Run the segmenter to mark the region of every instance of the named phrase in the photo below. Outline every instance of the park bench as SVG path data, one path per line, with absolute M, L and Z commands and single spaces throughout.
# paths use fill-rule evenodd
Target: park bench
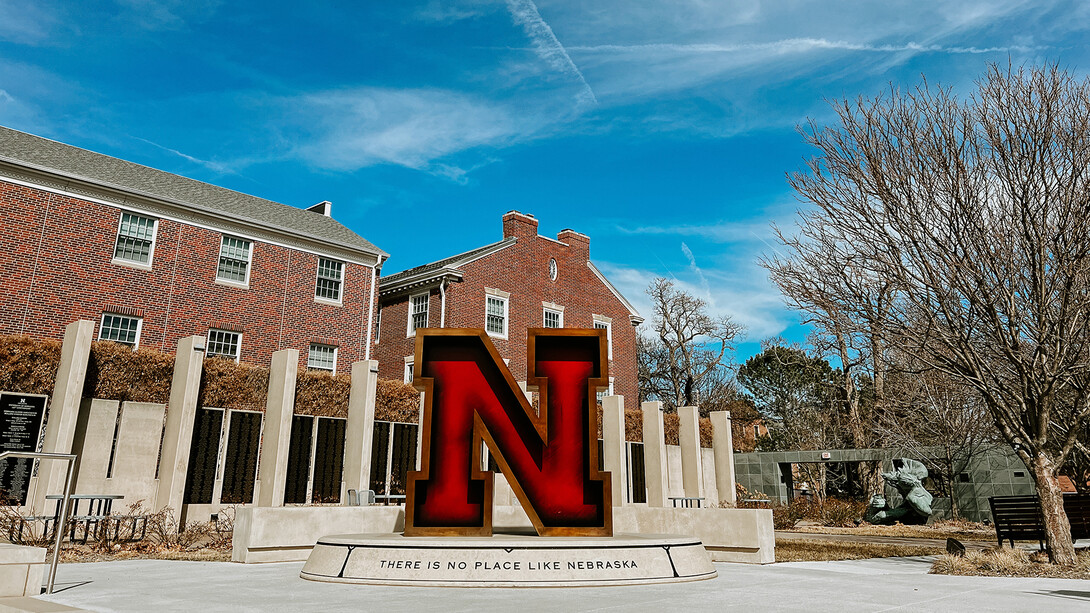
M 996 531 L 997 539 L 1000 547 L 1006 539 L 1013 548 L 1015 540 L 1037 540 L 1044 550 L 1045 532 L 1038 497 L 1034 495 L 1027 496 L 999 496 L 988 498 Z M 1071 526 L 1072 540 L 1090 538 L 1090 495 L 1068 494 L 1063 496 L 1064 506 Z

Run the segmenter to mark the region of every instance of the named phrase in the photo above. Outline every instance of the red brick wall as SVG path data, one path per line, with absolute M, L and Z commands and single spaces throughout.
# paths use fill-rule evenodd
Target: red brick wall
M 526 345 L 528 328 L 543 326 L 542 301 L 564 306 L 564 328 L 593 328 L 593 314 L 612 318 L 613 358 L 610 365 L 610 375 L 614 377 L 614 393 L 625 396 L 627 406 L 636 408 L 638 400 L 636 373 L 636 332 L 629 320 L 629 311 L 588 266 L 589 239 L 576 234 L 560 234 L 571 241 L 568 246 L 536 235 L 536 222 L 519 224 L 505 216 L 505 235 L 520 237 L 513 245 L 464 266 L 463 282 L 448 284 L 446 327 L 485 328 L 485 287 L 509 292 L 508 339 L 491 338 L 501 356 L 510 360 L 510 368 L 517 381 L 526 380 Z M 406 338 L 407 296 L 382 302 L 382 335 L 375 354 L 380 363 L 380 377 L 401 379 L 404 357 L 413 353 L 413 339 Z M 439 326 L 439 295 L 433 290 L 429 314 L 430 326 Z M 549 279 L 548 264 L 550 258 L 556 258 L 559 278 L 555 281 Z
M 338 370 L 347 370 L 352 362 L 363 358 L 372 268 L 346 262 L 342 306 L 316 303 L 314 297 L 318 255 L 261 242 L 253 241 L 249 289 L 214 283 L 222 233 L 166 219 L 159 220 L 150 272 L 111 263 L 121 211 L 113 207 L 0 181 L 0 227 L 4 228 L 0 264 L 5 273 L 0 283 L 0 334 L 26 334 L 41 338 L 62 338 L 65 325 L 77 319 L 94 319 L 96 339 L 102 313 L 112 306 L 138 309 L 143 317 L 140 345 L 172 352 L 180 337 L 206 334 L 210 327 L 224 325 L 243 330 L 241 360 L 265 365 L 278 348 L 297 348 L 304 366 L 311 339 L 324 338 L 338 342 Z

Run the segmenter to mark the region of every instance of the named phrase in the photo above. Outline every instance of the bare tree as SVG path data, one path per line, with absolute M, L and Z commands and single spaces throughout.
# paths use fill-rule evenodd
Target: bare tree
M 735 338 L 745 329 L 727 316 L 715 317 L 708 314 L 705 301 L 677 288 L 672 281 L 658 277 L 649 287 L 647 292 L 652 301 L 654 337 L 641 336 L 638 341 L 638 372 L 642 399 L 660 399 L 670 410 L 682 406 L 696 406 L 702 402 L 715 400 L 713 394 L 730 392 L 734 388 L 726 383 L 729 378 L 724 371 L 728 351 L 733 350 Z
M 1090 84 L 1054 67 L 1022 69 L 991 67 L 968 100 L 924 83 L 908 93 L 894 89 L 888 96 L 833 103 L 839 124 L 822 129 L 812 122 L 801 132 L 819 152 L 805 171 L 793 174 L 789 180 L 801 198 L 815 206 L 802 214 L 797 235 L 781 237 L 789 253 L 769 261 L 772 268 L 788 268 L 824 255 L 843 267 L 844 275 L 818 279 L 820 291 L 857 333 L 867 332 L 976 391 L 1005 439 L 1030 469 L 1039 494 L 1049 549 L 1054 563 L 1074 564 L 1075 555 L 1057 476 L 1090 416 Z M 881 309 L 858 299 L 857 286 L 889 286 L 888 303 Z

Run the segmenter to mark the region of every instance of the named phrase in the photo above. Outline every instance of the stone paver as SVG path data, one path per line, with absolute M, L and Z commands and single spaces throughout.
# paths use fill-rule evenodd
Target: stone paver
M 58 591 L 48 600 L 93 611 L 239 611 L 320 611 L 327 612 L 381 610 L 385 612 L 598 611 L 788 611 L 827 612 L 936 611 L 1048 611 L 1052 613 L 1090 610 L 1090 581 L 1056 579 L 1017 579 L 926 575 L 931 558 L 891 558 L 854 561 L 785 563 L 763 566 L 717 563 L 718 579 L 680 584 L 600 588 L 490 589 L 361 586 L 308 582 L 297 577 L 302 563 L 252 565 L 148 560 L 62 565 L 58 572 Z

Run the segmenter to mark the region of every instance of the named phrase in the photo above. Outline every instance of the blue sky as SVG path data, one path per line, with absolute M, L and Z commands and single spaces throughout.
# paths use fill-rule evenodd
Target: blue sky
M 1083 1 L 948 0 L 823 1 L 687 0 L 539 0 L 293 3 L 201 0 L 68 2 L 0 0 L 0 124 L 299 207 L 330 199 L 336 218 L 393 255 L 384 271 L 393 272 L 499 239 L 501 213 L 514 208 L 538 216 L 545 236 L 568 226 L 592 236 L 592 259 L 645 312 L 643 290 L 654 276 L 668 275 L 750 329 L 739 360 L 757 351 L 760 339 L 777 335 L 802 341 L 806 334 L 754 260 L 771 244 L 770 222 L 790 225 L 798 205 L 784 179 L 810 155 L 794 128 L 807 118 L 830 120 L 826 99 L 875 95 L 894 86 L 913 86 L 922 75 L 965 92 L 989 62 L 1058 63 L 1082 75 L 1087 67 L 1090 3 Z

